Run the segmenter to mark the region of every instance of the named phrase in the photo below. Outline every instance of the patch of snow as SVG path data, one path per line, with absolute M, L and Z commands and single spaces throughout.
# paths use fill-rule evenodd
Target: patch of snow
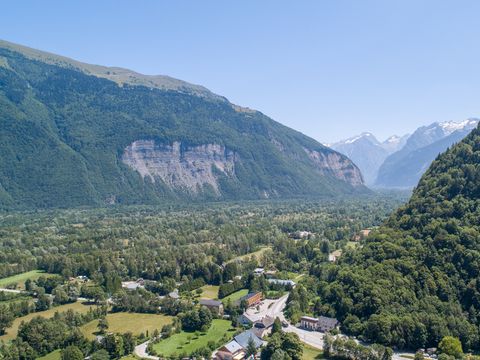
M 350 144 L 355 142 L 361 139 L 366 137 L 369 138 L 374 136 L 370 133 L 366 132 L 359 135 L 348 139 L 343 142 L 346 144 Z
M 463 121 L 458 122 L 452 121 L 447 121 L 439 123 L 438 125 L 442 128 L 446 135 L 448 135 L 456 131 L 466 129 L 472 129 L 478 124 L 479 120 L 479 119 L 470 118 Z

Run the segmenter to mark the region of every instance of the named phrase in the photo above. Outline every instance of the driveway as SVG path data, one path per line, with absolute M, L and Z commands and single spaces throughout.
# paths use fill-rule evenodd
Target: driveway
M 146 350 L 150 340 L 139 345 L 134 348 L 134 355 L 144 359 L 159 360 L 160 358 L 155 356 L 149 355 L 147 354 Z

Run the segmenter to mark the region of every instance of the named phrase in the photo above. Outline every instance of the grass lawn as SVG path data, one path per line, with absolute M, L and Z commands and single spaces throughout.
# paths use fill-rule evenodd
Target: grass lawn
M 52 276 L 52 274 L 46 273 L 44 271 L 40 270 L 33 270 L 28 272 L 27 272 L 0 279 L 0 288 L 5 287 L 8 285 L 13 284 L 17 284 L 17 288 L 23 290 L 25 289 L 24 284 L 27 279 L 34 280 L 35 280 L 42 276 Z
M 346 247 L 346 248 L 350 248 L 354 249 L 360 245 L 360 243 L 358 242 L 352 241 L 348 241 Z
M 60 360 L 61 358 L 61 350 L 56 350 L 44 356 L 37 359 L 38 360 Z
M 231 337 L 236 332 L 231 326 L 231 322 L 226 320 L 214 319 L 210 328 L 206 333 L 198 333 L 198 339 L 195 333 L 183 332 L 174 335 L 154 345 L 154 349 L 157 353 L 167 357 L 171 356 L 174 354 L 179 354 L 184 353 L 189 354 L 198 349 L 206 346 L 209 341 L 217 342 L 222 339 L 225 334 L 227 334 Z
M 57 312 L 64 312 L 71 309 L 77 312 L 84 313 L 88 312 L 89 308 L 93 306 L 89 305 L 84 305 L 80 302 L 77 302 L 54 307 L 48 310 L 40 312 L 32 313 L 22 317 L 15 318 L 11 327 L 6 330 L 6 335 L 0 336 L 0 340 L 8 341 L 13 340 L 16 336 L 20 325 L 22 321 L 27 322 L 37 316 L 41 316 L 47 318 L 51 318 Z
M 267 291 L 264 295 L 266 299 L 278 299 L 289 292 L 285 291 Z
M 239 256 L 228 261 L 228 262 L 239 261 L 243 261 L 248 259 L 252 257 L 254 257 L 258 259 L 268 250 L 271 250 L 271 247 L 266 246 L 268 247 L 263 247 L 258 250 L 254 252 Z
M 23 294 L 17 294 L 20 296 L 16 296 L 13 298 L 8 300 L 2 301 L 0 301 L 0 305 L 7 305 L 13 303 L 25 301 L 33 302 L 33 298 L 29 296 L 27 296 Z
M 229 298 L 233 305 L 233 303 L 238 300 L 244 296 L 248 294 L 248 289 L 243 289 L 229 295 L 221 300 L 224 303 L 222 304 L 226 304 Z
M 323 359 L 323 354 L 322 350 L 317 349 L 306 344 L 304 344 L 303 349 L 303 355 L 302 359 L 305 360 Z
M 154 314 L 148 314 L 132 313 L 121 312 L 117 313 L 112 313 L 107 315 L 106 318 L 109 325 L 108 331 L 115 333 L 125 333 L 131 331 L 134 335 L 138 335 L 141 333 L 145 333 L 148 331 L 150 335 L 155 329 L 161 330 L 164 325 L 171 323 L 173 318 L 169 316 Z M 95 338 L 95 334 L 97 331 L 98 320 L 94 320 L 84 325 L 80 328 L 82 332 L 87 338 L 91 340 Z
M 306 275 L 304 274 L 297 274 L 297 276 L 293 277 L 293 279 L 292 280 L 297 283 Z
M 218 296 L 219 286 L 207 285 L 204 286 L 200 288 L 204 291 L 200 294 L 200 298 L 203 299 L 214 299 L 212 300 L 218 299 Z M 195 293 L 195 291 L 192 292 Z

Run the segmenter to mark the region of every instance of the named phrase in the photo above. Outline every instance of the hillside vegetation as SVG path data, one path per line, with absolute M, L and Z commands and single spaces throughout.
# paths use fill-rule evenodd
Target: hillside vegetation
M 413 349 L 436 346 L 445 335 L 459 337 L 465 350 L 479 350 L 480 272 L 480 225 L 478 221 L 480 214 L 480 130 L 476 129 L 461 142 L 439 156 L 422 178 L 409 202 L 393 214 L 383 227 L 371 235 L 359 251 L 348 253 L 338 266 L 328 266 L 317 270 L 320 281 L 319 291 L 323 304 L 319 311 L 338 316 L 347 332 L 375 342 Z
M 328 196 L 366 192 L 360 172 L 350 160 L 304 135 L 279 124 L 259 112 L 240 108 L 200 87 L 169 83 L 154 77 L 151 83 L 131 72 L 119 79 L 113 76 L 118 69 L 92 67 L 63 58 L 1 42 L 0 47 L 0 186 L 0 207 L 63 207 L 114 204 L 156 204 L 174 200 L 217 200 Z M 152 146 L 149 151 L 137 144 Z

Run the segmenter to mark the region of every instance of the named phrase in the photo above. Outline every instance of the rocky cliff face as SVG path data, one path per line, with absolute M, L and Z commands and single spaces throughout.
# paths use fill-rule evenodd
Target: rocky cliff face
M 303 148 L 309 157 L 314 163 L 321 174 L 325 175 L 329 175 L 346 182 L 355 187 L 363 185 L 363 178 L 360 171 L 350 160 L 335 152 L 325 153 Z
M 235 177 L 235 162 L 239 156 L 219 144 L 207 144 L 199 146 L 186 146 L 179 142 L 175 142 L 171 145 L 159 144 L 152 140 L 138 140 L 127 146 L 121 159 L 125 164 L 138 172 L 143 178 L 149 177 L 153 183 L 158 180 L 162 181 L 170 188 L 178 190 L 185 190 L 193 194 L 200 192 L 205 186 L 211 186 L 217 195 L 220 195 L 218 180 L 215 170 L 231 178 Z

